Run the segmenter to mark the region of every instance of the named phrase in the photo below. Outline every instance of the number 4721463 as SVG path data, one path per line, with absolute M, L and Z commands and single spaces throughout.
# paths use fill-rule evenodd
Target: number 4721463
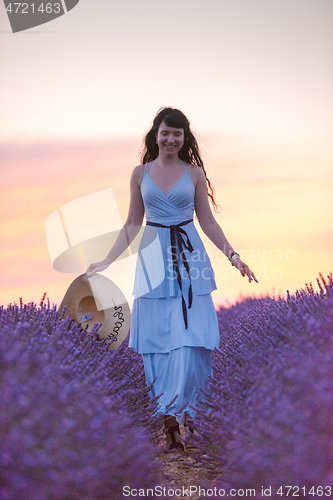
M 12 2 L 14 3 L 9 3 L 7 7 L 6 6 L 6 11 L 10 13 L 21 13 L 19 14 L 29 13 L 29 7 L 31 13 L 39 12 L 42 13 L 60 13 L 61 5 L 60 3 L 54 3 L 56 4 L 48 3 L 44 4 L 44 3 L 37 4 L 33 3 L 30 4 L 26 3 L 22 3 Z
M 332 491 L 332 486 L 313 486 L 307 491 L 307 487 L 291 486 L 280 486 L 277 491 L 277 495 L 288 497 L 288 496 L 295 497 L 302 495 L 323 496 L 331 497 Z

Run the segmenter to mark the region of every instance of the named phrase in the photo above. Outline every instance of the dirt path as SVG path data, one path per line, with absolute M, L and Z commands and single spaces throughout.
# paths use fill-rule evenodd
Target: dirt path
M 167 451 L 164 442 L 164 436 L 161 436 L 161 441 L 159 444 L 160 451 L 158 459 L 162 464 L 162 471 L 161 484 L 165 485 L 172 490 L 192 487 L 192 492 L 190 497 L 189 493 L 182 496 L 170 495 L 170 498 L 176 498 L 181 500 L 185 500 L 191 498 L 191 500 L 198 500 L 199 496 L 193 487 L 210 488 L 214 488 L 216 481 L 212 475 L 211 471 L 194 458 L 194 455 L 198 453 L 199 449 L 191 449 L 183 451 L 175 450 L 171 451 Z

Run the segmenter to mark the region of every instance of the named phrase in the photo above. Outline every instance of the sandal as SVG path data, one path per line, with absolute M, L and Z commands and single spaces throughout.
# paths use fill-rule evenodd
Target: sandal
M 188 420 L 184 422 L 184 428 L 188 427 L 188 432 L 191 432 L 189 433 L 194 434 L 194 422 L 192 420 Z
M 192 420 L 188 420 L 184 422 L 185 436 L 185 447 L 186 451 L 193 452 L 195 451 L 200 452 L 200 449 L 198 449 L 196 444 L 194 442 L 193 444 L 192 436 L 193 436 L 197 435 L 197 431 L 195 430 L 195 426 L 193 421 Z
M 178 423 L 174 426 L 163 429 L 166 435 L 168 434 L 171 440 L 171 444 L 167 444 L 169 449 L 172 450 L 170 449 L 178 448 L 184 451 L 184 446 L 182 442 L 176 440 L 175 433 L 177 431 L 180 437 L 180 432 L 179 425 Z

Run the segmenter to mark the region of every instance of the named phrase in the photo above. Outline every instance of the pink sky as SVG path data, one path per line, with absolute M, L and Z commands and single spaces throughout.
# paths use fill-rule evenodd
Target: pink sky
M 215 216 L 232 244 L 256 273 L 260 284 L 248 283 L 232 269 L 228 261 L 205 236 L 201 234 L 212 261 L 219 289 L 213 293 L 215 303 L 233 302 L 239 295 L 284 294 L 287 288 L 292 291 L 308 282 L 315 281 L 319 271 L 325 274 L 330 271 L 332 234 L 331 230 L 330 187 L 328 183 L 307 171 L 306 164 L 311 159 L 300 156 L 293 160 L 293 167 L 300 169 L 288 175 L 288 154 L 276 154 L 274 160 L 262 157 L 244 160 L 226 154 L 209 162 L 215 169 L 207 167 L 207 172 L 215 188 L 217 200 L 221 207 L 221 212 Z M 112 187 L 122 220 L 126 218 L 128 206 L 128 180 L 135 162 L 131 164 L 131 157 L 135 159 L 137 152 L 134 139 L 127 142 L 95 141 L 80 143 L 48 143 L 8 148 L 3 180 L 5 187 L 1 202 L 5 223 L 1 230 L 3 273 L 2 303 L 17 301 L 21 295 L 25 301 L 37 301 L 45 291 L 53 302 L 59 303 L 70 282 L 78 275 L 55 272 L 52 268 L 45 237 L 45 220 L 54 210 L 81 197 Z M 244 171 L 264 170 L 278 162 L 282 167 L 273 175 L 252 176 Z M 216 171 L 220 165 L 224 166 L 223 171 Z

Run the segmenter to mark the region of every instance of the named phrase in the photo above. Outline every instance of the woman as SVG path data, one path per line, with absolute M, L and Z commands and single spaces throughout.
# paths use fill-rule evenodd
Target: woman
M 147 385 L 154 384 L 149 396 L 154 397 L 162 394 L 158 401 L 158 414 L 163 415 L 167 443 L 169 448 L 185 449 L 180 434 L 180 423 L 193 433 L 193 420 L 203 393 L 207 388 L 207 377 L 212 375 L 212 350 L 219 347 L 219 333 L 216 313 L 210 293 L 216 289 L 214 273 L 205 249 L 193 222 L 194 209 L 202 230 L 249 282 L 257 280 L 253 273 L 231 246 L 211 212 L 208 196 L 216 209 L 212 186 L 207 178 L 196 140 L 191 131 L 189 121 L 181 111 L 173 108 L 161 108 L 153 121 L 153 125 L 145 138 L 145 146 L 142 156 L 142 163 L 133 169 L 130 184 L 131 196 L 128 217 L 114 245 L 104 261 L 91 264 L 87 270 L 88 277 L 105 269 L 128 247 L 140 230 L 146 212 L 147 225 L 140 243 L 133 294 L 134 296 L 129 345 L 142 354 Z

